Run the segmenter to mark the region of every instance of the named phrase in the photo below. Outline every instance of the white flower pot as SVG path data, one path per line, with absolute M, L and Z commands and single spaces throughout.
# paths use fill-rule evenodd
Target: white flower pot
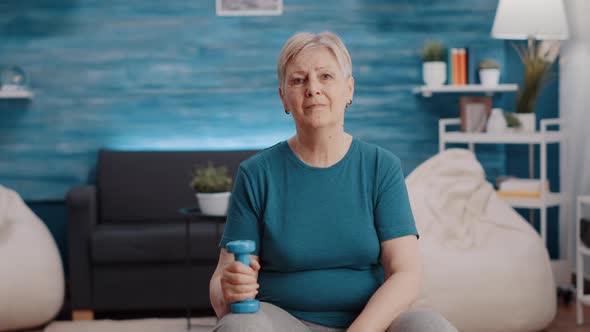
M 480 69 L 479 71 L 480 81 L 482 85 L 489 86 L 495 86 L 499 84 L 500 76 L 500 70 L 498 69 Z
M 507 128 L 507 123 L 504 116 L 502 109 L 498 108 L 494 108 L 491 113 L 488 119 L 486 126 L 486 131 L 490 133 L 494 133 L 505 132 Z
M 439 86 L 443 85 L 446 81 L 447 75 L 446 63 L 442 61 L 435 61 L 431 62 L 423 62 L 423 80 L 426 85 L 431 86 Z
M 229 203 L 229 199 L 231 194 L 230 192 L 222 192 L 220 193 L 196 193 L 197 200 L 202 213 L 206 215 L 217 216 L 226 216 Z
M 536 117 L 535 113 L 514 113 L 514 116 L 519 119 L 520 123 L 519 131 L 524 132 L 535 132 L 536 130 Z

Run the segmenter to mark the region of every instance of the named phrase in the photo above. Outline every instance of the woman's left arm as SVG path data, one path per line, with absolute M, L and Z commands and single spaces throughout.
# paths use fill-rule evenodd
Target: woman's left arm
M 409 308 L 418 297 L 420 292 L 422 275 L 422 262 L 419 250 L 417 238 L 414 234 L 388 240 L 381 243 L 381 262 L 384 269 L 385 281 L 373 295 L 361 313 L 349 327 L 348 332 L 362 331 L 367 332 L 373 331 L 384 332 L 398 315 Z

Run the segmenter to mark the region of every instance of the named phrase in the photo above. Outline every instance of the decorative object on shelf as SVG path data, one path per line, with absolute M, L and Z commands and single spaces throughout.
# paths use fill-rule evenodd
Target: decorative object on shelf
M 214 216 L 222 216 L 226 215 L 232 186 L 232 181 L 227 172 L 227 167 L 223 166 L 215 167 L 210 161 L 206 167 L 197 166 L 193 169 L 192 178 L 190 185 L 195 191 L 199 206 L 203 214 Z
M 500 65 L 494 60 L 490 59 L 486 59 L 479 63 L 479 74 L 480 80 L 482 85 L 487 86 L 496 86 L 499 84 L 500 76 Z
M 523 46 L 516 48 L 524 67 L 524 76 L 521 88 L 517 93 L 516 104 L 516 113 L 534 113 L 537 98 L 544 84 L 549 81 L 552 75 L 551 69 L 559 53 L 560 46 L 558 41 L 550 41 L 546 40 L 541 42 L 533 41 L 527 49 Z
M 517 128 L 517 131 L 528 132 L 535 132 L 536 130 L 536 115 L 534 112 L 528 113 L 520 113 L 516 112 L 518 113 L 513 113 L 513 116 L 517 118 L 519 125 L 515 128 Z
M 422 51 L 423 71 L 423 80 L 426 85 L 431 86 L 441 86 L 447 81 L 447 66 L 445 59 L 446 50 L 444 44 L 438 41 L 429 41 L 424 44 Z
M 216 0 L 216 14 L 219 16 L 255 16 L 282 15 L 283 7 L 283 0 Z
M 460 104 L 461 131 L 468 132 L 485 132 L 487 121 L 491 111 L 492 105 L 492 99 L 489 97 L 460 97 Z
M 27 75 L 23 69 L 17 66 L 11 66 L 2 70 L 1 79 L 1 85 L 0 89 L 3 91 L 7 91 L 12 92 L 26 90 L 28 83 Z
M 507 123 L 502 109 L 498 108 L 493 108 L 487 122 L 486 127 L 486 132 L 492 133 L 505 132 L 507 128 Z
M 548 80 L 551 68 L 559 52 L 559 40 L 567 39 L 569 35 L 563 0 L 500 0 L 497 8 L 492 30 L 492 37 L 500 39 L 528 40 L 527 47 L 515 47 L 524 65 L 524 73 L 523 82 L 517 95 L 516 112 L 520 114 L 527 113 L 534 115 L 536 100 L 543 85 Z M 530 116 L 526 116 L 521 122 L 525 131 L 530 131 Z M 535 128 L 535 121 L 533 117 L 533 131 Z M 544 40 L 540 44 L 535 40 Z

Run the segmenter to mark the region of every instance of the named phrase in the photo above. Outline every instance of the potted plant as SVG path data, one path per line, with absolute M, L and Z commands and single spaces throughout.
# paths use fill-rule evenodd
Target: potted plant
M 217 216 L 222 216 L 226 215 L 232 186 L 232 180 L 227 173 L 227 167 L 223 166 L 215 167 L 210 161 L 206 167 L 195 166 L 192 172 L 192 178 L 190 185 L 195 191 L 199 206 L 203 214 Z
M 509 112 L 504 112 L 504 115 L 507 127 L 507 131 L 512 132 L 513 132 L 520 128 L 521 124 L 519 119 L 515 115 L 515 113 Z
M 495 86 L 499 84 L 500 74 L 500 65 L 495 60 L 489 59 L 485 59 L 479 63 L 479 75 L 481 84 L 487 86 Z
M 444 84 L 447 78 L 447 72 L 445 59 L 446 49 L 442 43 L 438 41 L 429 41 L 424 44 L 422 51 L 423 71 L 423 80 L 426 85 L 431 86 L 439 86 Z
M 559 41 L 553 40 L 546 40 L 541 42 L 531 41 L 528 48 L 521 46 L 515 47 L 524 66 L 524 77 L 516 97 L 516 114 L 521 124 L 521 130 L 526 131 L 535 131 L 535 107 L 537 98 L 542 88 L 546 82 L 550 80 L 552 67 L 559 53 L 560 46 Z

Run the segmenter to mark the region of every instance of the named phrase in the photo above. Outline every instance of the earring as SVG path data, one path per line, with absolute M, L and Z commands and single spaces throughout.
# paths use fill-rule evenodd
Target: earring
M 290 114 L 290 112 L 285 109 L 284 112 L 285 110 L 285 114 Z
M 349 109 L 347 108 L 352 105 L 352 100 L 351 98 L 347 104 L 346 103 L 345 109 Z

